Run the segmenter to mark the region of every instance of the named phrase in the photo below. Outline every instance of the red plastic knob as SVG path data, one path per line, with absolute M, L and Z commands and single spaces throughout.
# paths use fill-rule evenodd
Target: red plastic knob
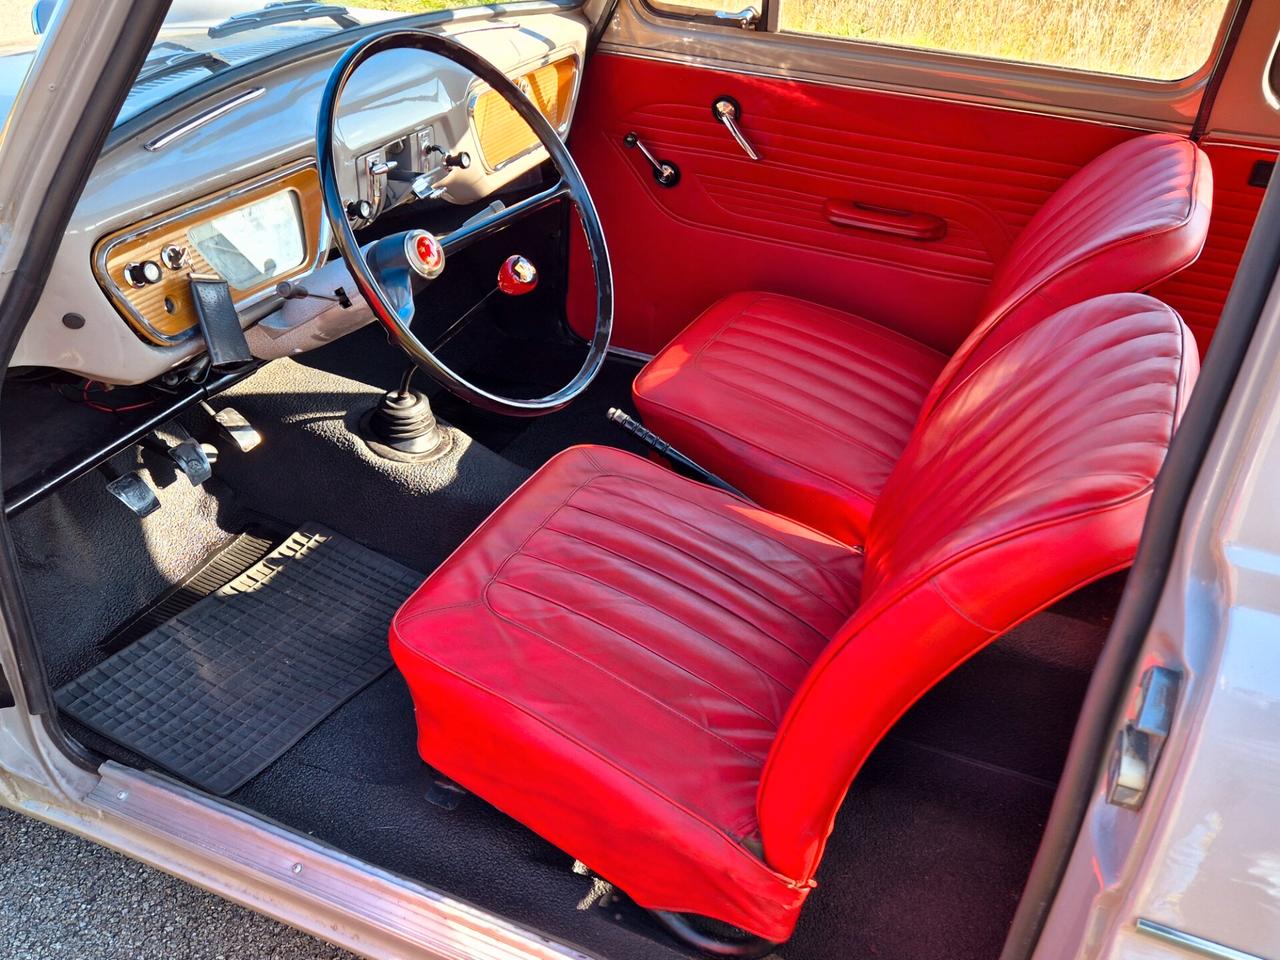
M 521 255 L 513 255 L 506 260 L 499 270 L 497 284 L 502 293 L 512 296 L 519 296 L 532 292 L 538 284 L 538 273 L 536 267 L 528 259 Z

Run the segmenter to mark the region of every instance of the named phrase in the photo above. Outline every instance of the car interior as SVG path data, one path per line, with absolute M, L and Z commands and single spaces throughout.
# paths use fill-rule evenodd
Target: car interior
M 1092 75 L 1014 63 L 1050 103 L 961 95 L 928 56 L 913 82 L 872 43 L 863 83 L 823 72 L 849 41 L 814 40 L 807 60 L 780 57 L 785 35 L 640 0 L 620 0 L 595 24 L 578 5 L 533 3 L 407 16 L 288 2 L 223 22 L 169 20 L 110 134 L 2 383 L 0 469 L 26 605 L 63 733 L 88 759 L 147 770 L 599 957 L 982 958 L 998 956 L 1036 853 L 1089 680 L 1127 581 L 1157 476 L 1190 395 L 1277 155 L 1264 133 L 1206 136 L 1162 82 L 1099 77 L 1086 107 L 1071 99 Z M 1197 99 L 1230 62 L 1234 3 L 1224 4 L 1202 70 L 1177 90 Z

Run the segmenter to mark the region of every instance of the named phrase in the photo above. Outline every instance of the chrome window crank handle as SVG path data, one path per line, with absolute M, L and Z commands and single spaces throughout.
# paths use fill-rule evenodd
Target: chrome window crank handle
M 654 178 L 662 187 L 674 187 L 680 180 L 680 170 L 673 162 L 658 159 L 639 138 L 634 131 L 627 134 L 623 142 L 627 148 L 637 149 L 651 166 Z
M 715 100 L 712 106 L 713 115 L 724 125 L 737 143 L 751 160 L 757 161 L 761 159 L 738 125 L 741 113 L 740 108 L 736 101 L 728 97 L 720 97 Z

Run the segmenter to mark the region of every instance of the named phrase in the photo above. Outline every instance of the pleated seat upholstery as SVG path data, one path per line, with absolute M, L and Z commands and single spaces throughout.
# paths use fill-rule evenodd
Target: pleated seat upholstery
M 947 362 L 946 356 L 877 324 L 837 310 L 771 294 L 743 292 L 720 301 L 647 366 L 636 381 L 634 396 L 647 424 L 668 441 L 769 508 L 818 526 L 846 542 L 861 542 L 874 502 L 906 445 L 926 397 Z
M 647 908 L 712 917 L 776 942 L 788 938 L 814 879 L 837 811 L 860 766 L 896 719 L 946 673 L 1001 634 L 1064 595 L 1132 562 L 1154 482 L 1199 367 L 1191 334 L 1171 309 L 1141 294 L 1092 299 L 1029 326 L 947 393 L 908 438 L 869 519 L 865 544 L 852 544 L 626 453 L 602 447 L 574 447 L 550 461 L 489 518 L 406 602 L 391 626 L 391 650 L 413 696 L 422 759 L 580 860 Z
M 1094 296 L 1147 289 L 1193 263 L 1204 245 L 1211 211 L 1212 177 L 1207 156 L 1188 139 L 1157 133 L 1122 143 L 1088 164 L 1056 191 L 1020 234 L 996 271 L 974 329 L 951 357 L 864 318 L 790 297 L 752 292 L 735 294 L 711 306 L 653 359 L 636 379 L 632 393 L 645 424 L 680 450 L 763 505 L 815 525 L 848 543 L 864 537 L 871 511 L 917 420 L 930 414 L 943 396 L 1028 326 L 1062 308 Z

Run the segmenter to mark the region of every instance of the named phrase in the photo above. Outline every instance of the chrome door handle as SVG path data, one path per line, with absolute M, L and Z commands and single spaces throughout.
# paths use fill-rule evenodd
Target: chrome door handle
M 735 24 L 744 29 L 756 29 L 760 20 L 760 12 L 754 6 L 749 6 L 739 11 L 733 12 L 722 10 L 715 11 L 714 16 L 716 20 Z
M 719 97 L 714 102 L 712 106 L 713 115 L 724 125 L 737 143 L 751 160 L 757 161 L 761 159 L 738 125 L 741 111 L 737 102 L 729 97 Z

